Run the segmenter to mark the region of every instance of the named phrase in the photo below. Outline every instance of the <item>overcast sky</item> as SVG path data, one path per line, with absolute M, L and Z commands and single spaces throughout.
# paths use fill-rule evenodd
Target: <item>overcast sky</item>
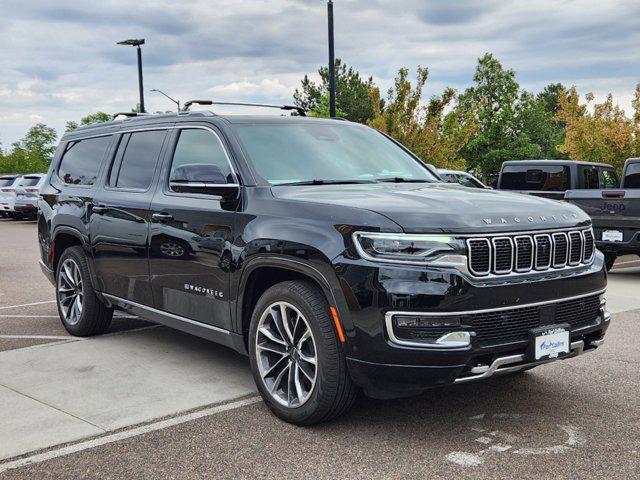
M 292 93 L 305 73 L 314 73 L 326 60 L 326 8 L 323 0 L 102 0 L 98 2 L 74 0 L 0 0 L 0 140 L 6 148 L 36 122 L 44 122 L 62 133 L 65 122 L 99 110 L 113 112 L 132 109 L 138 99 L 134 48 L 114 45 L 116 41 L 129 38 L 146 38 L 143 54 L 147 111 L 168 110 L 174 106 L 165 98 L 148 90 L 158 88 L 181 100 L 196 98 L 248 101 L 292 102 Z M 634 86 L 640 79 L 640 3 L 636 0 L 500 0 L 335 0 L 336 54 L 363 74 L 370 75 L 386 90 L 399 67 L 428 66 L 431 74 L 425 95 L 438 94 L 448 84 L 461 91 L 471 83 L 477 57 L 492 51 L 506 67 L 515 68 L 520 85 L 536 92 L 552 81 L 576 85 L 581 93 L 594 92 L 598 99 L 612 91 L 617 102 L 629 112 Z

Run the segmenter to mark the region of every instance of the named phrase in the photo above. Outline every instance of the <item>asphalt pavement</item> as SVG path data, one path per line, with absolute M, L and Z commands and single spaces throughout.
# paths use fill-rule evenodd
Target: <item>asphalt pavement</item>
M 90 339 L 72 339 L 60 325 L 53 300 L 53 288 L 39 271 L 35 223 L 0 219 L 0 478 L 32 479 L 123 478 L 360 478 L 640 478 L 640 295 L 640 263 L 633 257 L 622 258 L 610 276 L 608 297 L 613 316 L 604 346 L 583 356 L 538 367 L 528 372 L 432 391 L 411 399 L 381 401 L 361 398 L 353 410 L 333 423 L 303 429 L 277 420 L 256 396 L 246 359 L 223 347 L 129 316 L 119 315 L 108 334 Z

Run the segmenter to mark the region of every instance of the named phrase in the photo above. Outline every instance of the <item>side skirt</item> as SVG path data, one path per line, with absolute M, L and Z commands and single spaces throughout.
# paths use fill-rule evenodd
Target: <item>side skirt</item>
M 98 294 L 103 297 L 108 304 L 116 306 L 125 311 L 163 325 L 172 328 L 200 337 L 231 348 L 244 355 L 248 355 L 243 336 L 233 332 L 200 322 L 176 315 L 105 293 Z

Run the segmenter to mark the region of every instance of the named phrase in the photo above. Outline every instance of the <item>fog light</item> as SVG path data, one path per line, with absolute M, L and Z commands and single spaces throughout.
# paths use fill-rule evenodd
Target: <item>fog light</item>
M 394 318 L 396 326 L 400 328 L 438 328 L 455 327 L 460 325 L 460 318 L 457 316 L 414 316 L 402 315 L 400 316 L 395 316 Z

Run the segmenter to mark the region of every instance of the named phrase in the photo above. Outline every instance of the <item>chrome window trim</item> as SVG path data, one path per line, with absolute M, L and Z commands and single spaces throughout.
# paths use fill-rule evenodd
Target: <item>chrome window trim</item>
M 474 275 L 479 277 L 488 275 L 491 273 L 493 261 L 492 248 L 492 244 L 487 238 L 477 237 L 475 238 L 470 238 L 466 240 L 468 251 L 468 267 L 470 272 Z M 488 247 L 489 251 L 488 256 L 489 256 L 488 263 L 488 270 L 485 272 L 479 272 L 474 270 L 471 265 L 472 261 L 471 254 L 471 241 L 482 241 L 486 243 Z
M 553 247 L 552 264 L 553 268 L 562 268 L 567 266 L 569 258 L 569 254 L 570 250 L 569 246 L 569 240 L 568 236 L 566 232 L 556 232 L 552 234 Z M 566 243 L 566 252 L 564 262 L 556 264 L 555 258 L 556 256 L 556 236 L 560 236 L 564 238 Z
M 551 236 L 548 234 L 542 234 L 533 236 L 535 247 L 535 256 L 534 267 L 536 271 L 543 271 L 548 270 L 551 266 L 553 258 L 553 244 Z M 538 264 L 538 241 L 542 238 L 546 238 L 549 242 L 549 261 L 546 265 L 540 266 Z
M 497 265 L 497 255 L 493 254 L 493 273 L 498 274 L 507 274 L 513 271 L 514 267 L 514 255 L 515 251 L 514 242 L 510 237 L 505 236 L 503 237 L 496 237 L 492 238 L 491 242 L 495 250 L 497 248 L 495 243 L 499 240 L 508 240 L 510 244 L 511 250 L 510 267 L 506 270 L 498 270 Z
M 514 237 L 515 249 L 515 258 L 514 273 L 527 273 L 533 271 L 535 252 L 535 245 L 532 237 L 528 235 L 518 235 Z M 518 253 L 517 240 L 520 238 L 526 239 L 530 243 L 531 249 L 531 259 L 529 267 L 525 269 L 518 269 Z

